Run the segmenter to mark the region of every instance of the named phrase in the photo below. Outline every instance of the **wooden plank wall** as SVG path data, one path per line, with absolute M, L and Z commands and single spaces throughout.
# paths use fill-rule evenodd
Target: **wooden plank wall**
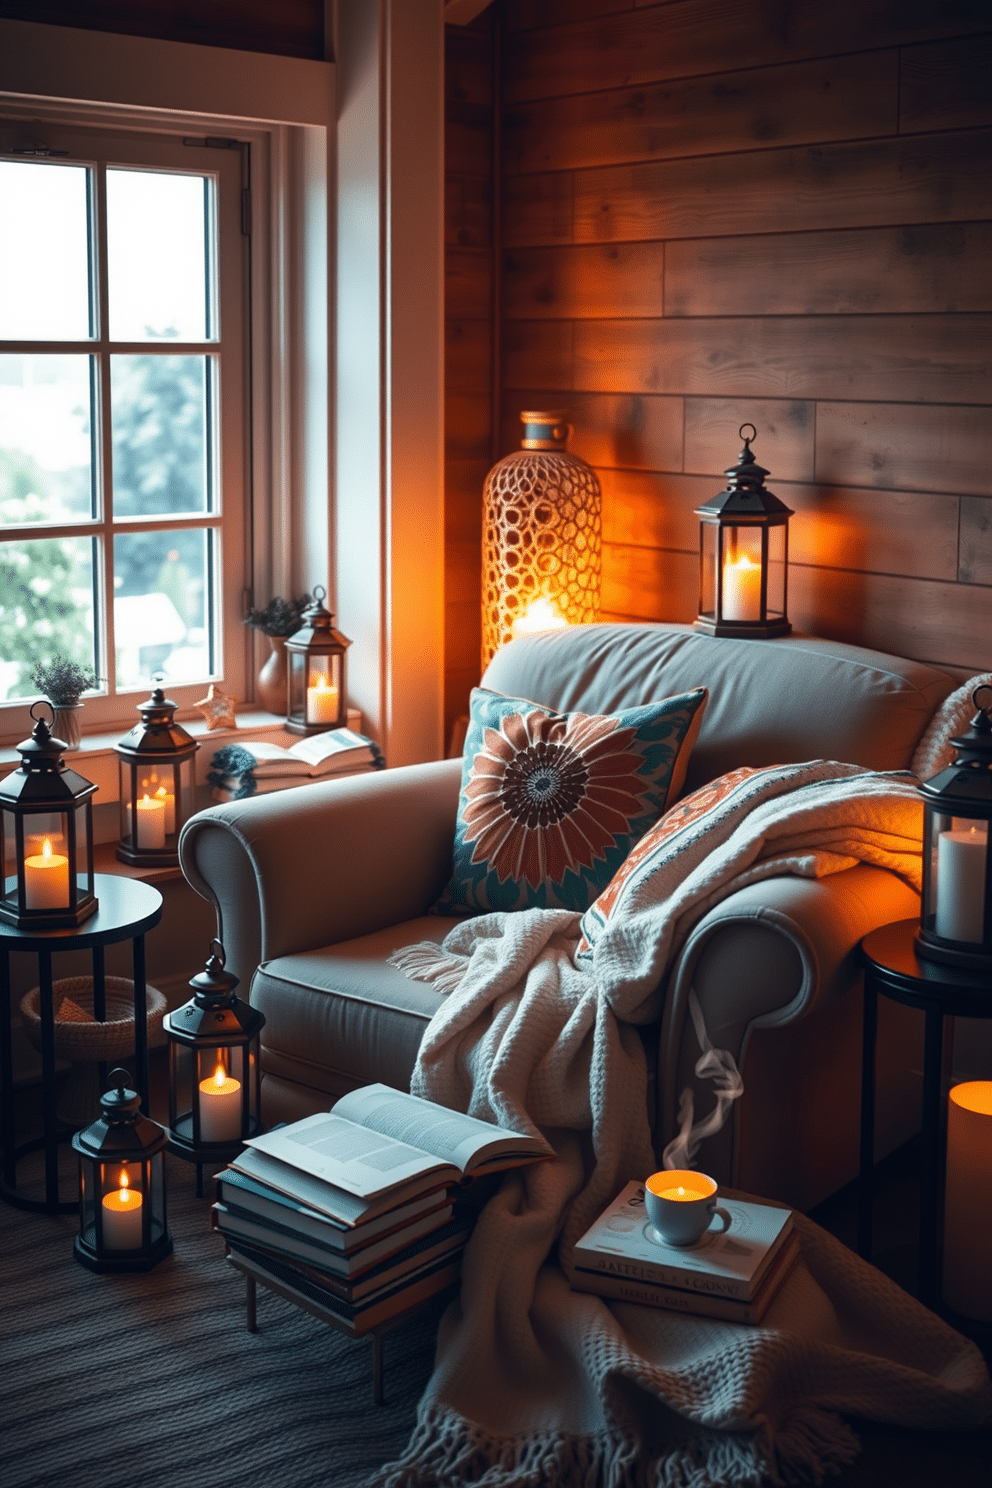
M 494 42 L 493 15 L 486 13 L 468 28 L 448 26 L 445 31 L 445 172 L 446 218 L 445 282 L 446 384 L 445 429 L 445 739 L 450 739 L 455 718 L 467 712 L 469 692 L 480 676 L 481 494 L 485 476 L 494 459 L 493 420 L 493 82 Z
M 791 523 L 790 610 L 795 628 L 973 671 L 992 666 L 992 7 L 983 0 L 678 0 L 503 0 L 503 452 L 518 446 L 518 410 L 546 399 L 570 407 L 577 432 L 571 446 L 597 466 L 604 489 L 604 608 L 607 616 L 688 621 L 696 616 L 697 503 L 721 489 L 745 419 L 757 425 L 756 453 L 773 489 L 797 512 Z
M 320 60 L 324 59 L 325 0 L 198 0 L 192 5 L 189 0 L 115 0 L 0 0 L 0 18 L 42 23 Z

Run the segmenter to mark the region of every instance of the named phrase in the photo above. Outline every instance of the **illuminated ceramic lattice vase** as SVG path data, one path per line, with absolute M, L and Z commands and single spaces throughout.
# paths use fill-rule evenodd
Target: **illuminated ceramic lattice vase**
M 498 462 L 489 473 L 484 488 L 482 560 L 482 662 L 484 668 L 500 645 L 527 631 L 595 621 L 599 616 L 601 576 L 601 490 L 595 473 L 585 461 L 565 449 L 571 429 L 561 413 L 524 412 L 519 415 L 524 425 L 522 448 Z

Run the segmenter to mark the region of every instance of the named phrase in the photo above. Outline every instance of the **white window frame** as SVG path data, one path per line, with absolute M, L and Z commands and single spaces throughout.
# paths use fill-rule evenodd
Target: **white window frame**
M 333 66 L 329 64 L 4 20 L 0 24 L 0 108 L 5 114 L 29 112 L 40 120 L 194 138 L 223 137 L 248 144 L 251 154 L 251 339 L 249 411 L 252 434 L 249 456 L 253 515 L 249 543 L 248 587 L 258 604 L 277 594 L 298 593 L 331 580 L 329 408 L 330 378 L 328 169 L 333 153 Z M 27 708 L 22 705 L 0 705 L 0 742 L 14 742 L 27 735 Z M 264 656 L 251 631 L 243 631 L 245 676 L 250 682 Z M 196 716 L 187 706 L 179 716 Z

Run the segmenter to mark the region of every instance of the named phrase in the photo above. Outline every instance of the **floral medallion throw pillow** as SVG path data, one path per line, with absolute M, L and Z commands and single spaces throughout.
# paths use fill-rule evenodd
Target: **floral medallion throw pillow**
M 542 907 L 584 911 L 609 882 L 635 844 L 679 793 L 707 699 L 704 688 L 607 716 L 558 712 L 479 688 L 472 692 L 454 849 L 453 878 L 435 908 L 442 914 L 470 914 Z

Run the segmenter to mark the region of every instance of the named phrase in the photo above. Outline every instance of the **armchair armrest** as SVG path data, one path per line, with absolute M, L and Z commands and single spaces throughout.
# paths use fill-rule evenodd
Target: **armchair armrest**
M 756 1030 L 786 1027 L 813 1016 L 861 986 L 861 970 L 858 949 L 861 938 L 878 925 L 918 914 L 919 896 L 890 871 L 863 864 L 818 880 L 787 876 L 757 882 L 728 897 L 698 922 L 671 972 L 661 1030 L 656 1093 L 656 1144 L 658 1153 L 676 1132 L 679 1092 L 688 1084 L 694 1088 L 697 1112 L 711 1108 L 713 1097 L 707 1081 L 695 1081 L 693 1069 L 700 1052 L 688 1007 L 689 990 L 695 988 L 709 1036 L 716 1047 L 729 1049 L 746 1079 L 743 1101 L 749 1104 L 774 1099 L 774 1091 L 749 1090 L 746 1063 L 749 1043 Z M 738 1113 L 734 1110 L 723 1131 L 706 1143 L 707 1162 L 729 1174 Z
M 450 874 L 462 761 L 446 760 L 309 785 L 210 808 L 191 819 L 179 839 L 180 864 L 192 888 L 214 904 L 229 968 L 247 984 L 261 961 L 367 934 L 425 913 Z

